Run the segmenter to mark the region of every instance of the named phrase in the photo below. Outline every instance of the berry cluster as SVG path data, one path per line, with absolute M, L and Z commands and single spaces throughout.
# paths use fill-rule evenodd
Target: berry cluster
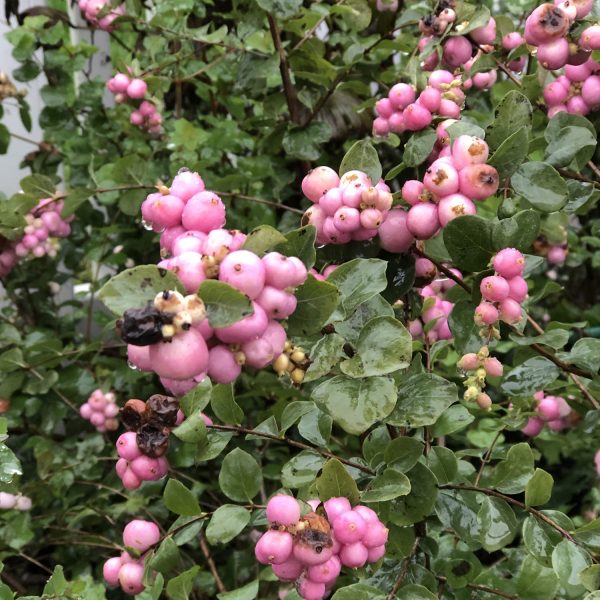
M 148 91 L 146 82 L 139 78 L 130 78 L 126 73 L 118 73 L 107 81 L 106 85 L 109 91 L 115 94 L 115 102 L 119 104 L 129 102 L 136 107 L 130 115 L 130 122 L 139 128 L 147 131 L 152 134 L 158 134 L 161 130 L 162 118 L 153 102 L 144 99 Z
M 538 391 L 532 396 L 537 403 L 536 410 L 536 416 L 530 417 L 526 425 L 521 431 L 527 436 L 534 437 L 540 434 L 546 423 L 552 431 L 560 431 L 566 428 L 571 424 L 570 420 L 571 408 L 565 399 L 559 396 L 547 395 L 542 391 Z
M 123 551 L 120 556 L 108 559 L 103 565 L 103 577 L 109 586 L 114 587 L 119 585 L 124 592 L 129 595 L 137 595 L 144 590 L 143 580 L 144 570 L 144 555 L 148 550 L 159 542 L 161 537 L 159 528 L 154 522 L 142 520 L 133 520 L 126 525 L 123 531 L 123 544 L 130 551 Z
M 111 8 L 112 0 L 79 0 L 78 5 L 85 19 L 95 26 L 102 30 L 110 32 L 113 28 L 113 22 L 119 17 L 125 15 L 125 3 L 121 4 L 115 8 Z
M 422 181 L 410 179 L 403 184 L 402 197 L 410 206 L 406 220 L 406 228 L 416 239 L 429 239 L 456 217 L 477 213 L 473 200 L 483 200 L 495 194 L 499 186 L 499 178 L 497 170 L 486 163 L 489 153 L 489 148 L 485 141 L 477 137 L 461 135 L 450 145 L 445 146 L 441 151 L 438 158 L 429 166 Z M 438 131 L 438 139 L 442 140 L 446 134 L 445 127 L 439 126 Z
M 567 65 L 564 70 L 564 74 L 559 76 L 544 87 L 543 94 L 548 111 L 548 117 L 551 118 L 559 112 L 567 112 L 571 114 L 586 115 L 590 112 L 600 108 L 600 64 L 591 58 L 579 65 Z
M 364 241 L 374 238 L 392 206 L 393 198 L 389 188 L 382 180 L 374 186 L 366 173 L 356 170 L 349 171 L 340 178 L 332 168 L 321 166 L 310 171 L 302 180 L 302 192 L 314 204 L 304 213 L 303 222 L 315 225 L 317 232 L 317 241 L 318 245 L 333 244 L 344 244 L 354 240 Z
M 473 87 L 484 90 L 490 89 L 497 82 L 497 71 L 493 70 L 482 72 L 478 72 L 471 76 L 470 71 L 477 60 L 481 57 L 483 53 L 482 51 L 478 51 L 475 56 L 464 64 L 464 75 L 466 78 L 463 83 L 463 89 L 467 90 Z
M 450 340 L 453 336 L 448 324 L 448 318 L 455 304 L 445 299 L 445 293 L 456 285 L 455 281 L 444 276 L 439 277 L 436 267 L 428 258 L 418 258 L 415 263 L 415 267 L 417 280 L 430 281 L 419 292 L 424 300 L 422 313 L 420 318 L 408 322 L 408 329 L 414 339 L 424 339 L 430 344 L 440 340 Z M 462 279 L 462 274 L 457 269 L 450 269 L 456 277 Z
M 116 418 L 119 413 L 119 408 L 116 402 L 116 395 L 112 392 L 104 393 L 100 388 L 93 392 L 85 403 L 81 405 L 80 410 L 81 417 L 89 421 L 99 432 L 114 431 L 118 428 L 118 419 Z
M 271 566 L 276 576 L 282 581 L 295 582 L 299 595 L 305 600 L 321 600 L 330 593 L 343 566 L 357 569 L 368 563 L 375 563 L 384 556 L 388 532 L 373 510 L 365 506 L 359 505 L 352 508 L 348 499 L 342 497 L 332 498 L 326 501 L 321 509 L 319 500 L 308 501 L 313 511 L 301 516 L 301 506 L 297 500 L 288 495 L 275 495 L 267 503 L 266 514 L 270 528 L 258 541 L 255 548 L 255 556 L 260 563 Z
M 21 494 L 16 495 L 5 492 L 0 492 L 0 509 L 8 510 L 12 509 L 23 512 L 31 510 L 32 506 L 32 502 L 30 498 Z
M 40 258 L 46 255 L 52 257 L 56 256 L 58 248 L 57 238 L 67 237 L 71 231 L 70 222 L 74 217 L 65 220 L 60 216 L 65 204 L 61 201 L 57 201 L 51 198 L 39 200 L 39 204 L 24 216 L 26 223 L 23 235 L 19 240 L 6 241 L 0 250 L 0 277 L 6 277 L 16 265 L 19 259 Z
M 514 324 L 520 321 L 522 317 L 521 310 L 521 304 L 527 296 L 528 288 L 526 280 L 522 277 L 525 266 L 525 259 L 521 252 L 512 248 L 506 248 L 495 255 L 492 262 L 496 274 L 483 278 L 480 284 L 480 289 L 483 299 L 476 309 L 474 319 L 476 324 L 487 328 L 486 331 L 492 333 L 493 337 L 498 337 L 499 333 L 494 329 L 494 325 L 500 320 L 508 324 Z
M 537 47 L 537 58 L 540 65 L 549 70 L 559 69 L 565 65 L 581 65 L 589 57 L 591 50 L 600 48 L 600 27 L 594 26 L 584 30 L 580 38 L 576 39 L 571 32 L 574 22 L 583 18 L 589 14 L 593 7 L 593 0 L 555 0 L 554 4 L 548 2 L 536 7 L 526 20 L 524 34 L 527 44 Z
M 424 129 L 430 125 L 435 117 L 459 118 L 461 109 L 465 96 L 461 88 L 462 82 L 461 77 L 455 77 L 450 71 L 442 70 L 436 70 L 429 75 L 427 87 L 417 96 L 414 87 L 405 83 L 397 83 L 390 90 L 387 97 L 380 99 L 375 106 L 377 117 L 373 123 L 373 134 L 379 136 L 387 136 L 390 132 L 401 134 L 407 131 L 415 132 Z
M 489 395 L 483 391 L 486 385 L 486 376 L 499 377 L 503 376 L 503 365 L 497 358 L 489 356 L 489 350 L 487 346 L 483 346 L 477 353 L 468 353 L 462 356 L 457 365 L 459 369 L 470 374 L 463 384 L 466 389 L 463 396 L 466 401 L 476 401 L 480 408 L 486 410 L 491 407 L 492 401 Z

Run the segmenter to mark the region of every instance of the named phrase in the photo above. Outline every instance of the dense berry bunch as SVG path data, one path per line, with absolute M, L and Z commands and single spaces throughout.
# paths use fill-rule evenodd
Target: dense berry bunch
M 318 245 L 333 244 L 344 244 L 354 240 L 364 241 L 374 238 L 392 206 L 393 200 L 389 187 L 382 180 L 374 186 L 366 173 L 356 170 L 349 171 L 340 178 L 332 168 L 321 166 L 310 171 L 302 180 L 302 192 L 314 205 L 305 212 L 303 221 L 314 225 L 317 230 L 317 241 Z
M 81 405 L 80 410 L 81 417 L 89 421 L 99 432 L 114 431 L 118 428 L 118 419 L 116 418 L 119 413 L 119 408 L 116 402 L 116 395 L 112 392 L 104 393 L 100 388 L 93 392 L 85 403 Z
M 477 213 L 473 200 L 483 200 L 495 194 L 499 186 L 499 178 L 497 170 L 486 163 L 489 153 L 489 148 L 485 141 L 477 137 L 461 135 L 450 145 L 446 145 L 439 154 L 439 158 L 432 163 L 427 170 L 422 181 L 410 179 L 403 184 L 402 197 L 411 207 L 408 212 L 406 220 L 406 228 L 416 239 L 429 239 L 456 217 Z M 444 123 L 438 129 L 438 138 L 443 141 L 447 135 Z
M 462 80 L 460 76 L 456 77 L 450 71 L 442 70 L 436 70 L 429 75 L 427 87 L 417 96 L 414 87 L 405 83 L 398 83 L 391 88 L 387 97 L 379 100 L 375 106 L 377 117 L 373 123 L 373 135 L 386 136 L 391 132 L 401 134 L 408 130 L 412 132 L 424 129 L 430 125 L 435 117 L 459 118 L 465 96 L 461 88 Z
M 422 313 L 420 319 L 409 321 L 408 328 L 414 339 L 425 339 L 429 345 L 439 340 L 450 340 L 453 336 L 448 324 L 448 318 L 455 304 L 445 299 L 446 292 L 456 285 L 455 281 L 438 273 L 436 266 L 427 258 L 418 258 L 415 263 L 417 281 L 428 281 L 427 285 L 421 288 L 419 292 L 424 299 Z M 462 279 L 462 274 L 457 269 L 450 269 L 456 277 Z
M 376 562 L 384 556 L 388 532 L 374 511 L 367 507 L 359 505 L 352 508 L 350 502 L 344 497 L 331 498 L 324 503 L 323 508 L 319 508 L 319 501 L 310 501 L 312 512 L 301 516 L 301 506 L 292 496 L 278 495 L 269 500 L 266 510 L 270 528 L 259 540 L 255 548 L 255 554 L 258 561 L 266 565 L 271 565 L 274 573 L 282 581 L 295 582 L 299 595 L 305 600 L 322 600 L 330 593 L 343 566 L 357 568 Z
M 39 204 L 24 216 L 26 223 L 23 235 L 20 239 L 11 241 L 6 240 L 5 244 L 0 247 L 0 277 L 6 277 L 16 265 L 19 259 L 40 258 L 46 255 L 55 258 L 59 246 L 58 238 L 67 237 L 71 231 L 70 222 L 73 217 L 66 220 L 60 216 L 65 203 L 50 198 L 39 200 Z
M 78 5 L 85 19 L 98 28 L 105 31 L 112 31 L 113 27 L 113 22 L 119 17 L 125 15 L 125 3 L 121 4 L 115 8 L 111 8 L 112 3 L 111 0 L 79 0 Z
M 508 324 L 515 324 L 522 319 L 521 304 L 528 295 L 528 287 L 523 275 L 525 264 L 525 259 L 521 252 L 512 248 L 507 248 L 497 253 L 494 257 L 492 263 L 496 274 L 483 278 L 480 284 L 480 289 L 482 296 L 482 301 L 476 309 L 474 319 L 476 324 L 483 327 L 488 331 L 492 331 L 499 319 Z M 492 332 L 494 337 L 498 337 L 498 332 Z
M 161 130 L 162 118 L 153 102 L 144 99 L 148 91 L 146 82 L 142 79 L 138 78 L 132 78 L 124 73 L 118 73 L 107 81 L 106 85 L 109 91 L 115 94 L 115 101 L 119 104 L 127 102 L 135 107 L 130 116 L 130 123 L 153 134 L 158 134 Z
M 475 56 L 465 63 L 464 68 L 464 75 L 465 79 L 463 83 L 463 89 L 467 90 L 473 87 L 484 90 L 490 89 L 497 82 L 497 71 L 495 70 L 477 72 L 472 76 L 470 72 L 476 61 L 481 57 L 483 53 L 482 51 L 478 51 Z
M 560 431 L 566 428 L 571 424 L 570 417 L 572 410 L 566 400 L 559 396 L 547 395 L 542 391 L 534 393 L 533 397 L 537 404 L 536 409 L 536 416 L 530 417 L 522 432 L 529 436 L 534 437 L 540 434 L 546 423 L 552 431 Z
M 559 112 L 566 112 L 573 114 L 585 115 L 592 111 L 597 110 L 600 106 L 600 64 L 591 58 L 582 64 L 576 65 L 567 65 L 564 70 L 564 74 L 559 76 L 544 87 L 543 95 L 548 111 L 548 116 L 551 118 Z
M 30 498 L 21 494 L 13 494 L 5 492 L 0 492 L 0 509 L 8 510 L 12 509 L 23 512 L 31 510 L 32 506 L 32 502 Z
M 143 520 L 133 520 L 126 525 L 123 531 L 123 545 L 132 552 L 123 551 L 120 556 L 108 559 L 103 565 L 103 576 L 108 585 L 112 587 L 120 586 L 123 591 L 131 596 L 141 593 L 144 589 L 143 581 L 144 567 L 144 555 L 148 550 L 159 542 L 161 537 L 159 528 L 155 523 Z
M 466 401 L 476 401 L 479 406 L 483 409 L 490 409 L 492 401 L 489 395 L 483 391 L 486 385 L 486 376 L 499 377 L 503 376 L 503 366 L 497 358 L 489 356 L 489 350 L 487 346 L 483 346 L 477 353 L 468 353 L 462 356 L 457 365 L 459 369 L 469 374 L 463 384 L 466 389 L 463 396 Z
M 599 26 L 593 26 L 585 30 L 579 39 L 572 34 L 574 21 L 581 19 L 589 14 L 593 7 L 593 0 L 555 0 L 555 3 L 545 3 L 537 7 L 528 17 L 525 24 L 525 41 L 531 46 L 537 46 L 537 58 L 540 65 L 549 70 L 559 69 L 565 65 L 581 65 L 589 57 L 591 50 L 600 48 L 600 30 Z

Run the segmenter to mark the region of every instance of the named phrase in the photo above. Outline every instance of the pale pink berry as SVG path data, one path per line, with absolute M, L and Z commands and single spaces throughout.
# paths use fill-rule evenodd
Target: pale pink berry
M 391 88 L 388 97 L 394 109 L 399 110 L 403 110 L 410 104 L 415 102 L 416 96 L 415 89 L 410 85 L 403 83 L 398 83 Z
M 549 70 L 557 69 L 565 65 L 569 56 L 569 42 L 564 38 L 560 38 L 538 46 L 537 57 L 540 64 L 545 68 Z
M 406 107 L 403 113 L 403 119 L 407 130 L 412 131 L 418 131 L 430 125 L 433 118 L 431 112 L 421 105 L 417 103 L 412 103 Z
M 264 310 L 268 318 L 281 320 L 286 318 L 293 314 L 296 309 L 297 303 L 296 297 L 292 294 L 283 290 L 270 286 L 265 286 L 260 294 L 255 300 Z
M 600 105 L 600 76 L 594 75 L 588 78 L 584 83 L 581 90 L 581 97 L 588 106 L 597 107 Z
M 583 31 L 579 40 L 579 44 L 583 49 L 592 51 L 600 49 L 600 25 L 595 24 L 587 28 Z
M 338 557 L 334 555 L 327 561 L 321 564 L 312 566 L 308 568 L 307 573 L 308 579 L 314 582 L 326 584 L 334 582 L 340 573 L 341 571 L 341 563 Z
M 477 164 L 473 165 L 468 165 L 459 171 L 460 192 L 466 196 L 472 199 L 482 200 L 494 195 L 497 191 L 499 186 L 499 178 L 497 170 L 492 166 L 485 164 Z
M 90 417 L 90 420 L 89 418 L 91 424 L 98 428 L 102 427 L 104 424 L 106 419 L 104 414 L 99 412 L 93 412 Z
M 407 130 L 407 126 L 402 112 L 396 112 L 388 119 L 387 123 L 390 131 L 399 135 L 403 133 Z
M 157 543 L 161 539 L 160 531 L 157 525 L 150 521 L 136 519 L 128 523 L 123 530 L 123 541 L 124 545 L 135 549 L 142 553 L 146 552 L 149 548 Z
M 453 68 L 457 68 L 466 62 L 471 58 L 473 49 L 470 41 L 465 36 L 456 36 L 447 39 L 443 46 L 443 54 L 442 59 L 445 64 Z
M 360 225 L 365 229 L 373 230 L 378 228 L 381 224 L 384 218 L 382 212 L 375 208 L 367 208 L 360 213 Z
M 178 256 L 186 252 L 193 252 L 199 254 L 205 254 L 205 244 L 208 236 L 205 233 L 197 231 L 187 231 L 179 236 L 173 241 L 171 248 L 172 248 L 171 253 L 174 256 Z M 206 254 L 210 254 L 208 251 Z
M 357 513 L 351 510 L 352 511 L 347 511 L 338 516 L 333 522 L 333 527 L 336 537 L 341 544 L 350 544 L 358 541 L 362 539 L 367 529 L 367 525 L 363 518 Z
M 457 169 L 461 169 L 468 165 L 477 164 L 485 164 L 489 155 L 489 148 L 486 142 L 480 138 L 473 136 L 461 135 L 453 142 L 451 151 L 454 163 Z
M 391 129 L 389 123 L 387 119 L 380 117 L 376 117 L 373 122 L 373 135 L 381 137 L 384 137 L 388 135 Z
M 483 279 L 480 284 L 480 290 L 483 298 L 492 302 L 500 302 L 507 298 L 509 294 L 509 287 L 508 283 L 504 277 L 498 276 L 488 276 Z
M 447 86 L 453 82 L 455 78 L 451 72 L 446 70 L 441 69 L 432 72 L 428 78 L 428 84 L 433 87 L 439 90 L 445 90 Z
M 495 40 L 496 36 L 496 23 L 492 16 L 488 22 L 487 25 L 477 28 L 469 32 L 469 36 L 472 40 L 478 44 L 482 45 L 486 45 L 493 44 Z
M 530 417 L 527 422 L 525 426 L 520 430 L 526 435 L 532 437 L 539 435 L 544 427 L 544 422 L 540 418 L 536 417 Z
M 87 420 L 89 420 L 93 412 L 92 408 L 88 402 L 87 402 L 82 405 L 81 405 L 79 410 L 80 414 L 81 417 Z
M 144 119 L 143 115 L 137 110 L 135 110 L 131 113 L 130 118 L 130 123 L 135 126 L 139 127 L 144 124 Z
M 390 210 L 386 218 L 379 228 L 378 232 L 380 245 L 383 249 L 393 253 L 400 253 L 405 252 L 411 247 L 415 240 L 415 238 L 409 230 L 407 224 L 408 213 L 400 208 Z
M 208 369 L 207 373 L 213 382 L 223 384 L 227 384 L 235 381 L 241 372 L 241 366 L 236 359 L 234 354 L 227 346 L 219 344 L 210 349 L 209 354 Z
M 136 458 L 130 462 L 129 467 L 134 474 L 143 481 L 151 481 L 160 479 L 160 471 L 157 459 L 144 455 Z
M 222 342 L 229 343 L 244 343 L 262 335 L 265 331 L 268 325 L 269 320 L 265 312 L 257 302 L 252 302 L 253 314 L 248 316 L 233 324 L 222 328 L 215 329 L 215 334 Z
M 394 107 L 389 98 L 383 98 L 376 102 L 375 107 L 376 112 L 379 117 L 386 120 L 394 113 Z
M 189 379 L 206 372 L 208 364 L 208 349 L 201 333 L 194 328 L 177 334 L 168 342 L 160 342 L 150 346 L 150 359 L 154 370 L 159 376 L 174 379 Z
M 457 364 L 459 368 L 465 371 L 473 371 L 479 368 L 480 364 L 479 359 L 475 353 L 468 353 L 463 355 Z
M 440 225 L 438 214 L 438 206 L 432 203 L 421 203 L 409 208 L 407 220 L 407 228 L 416 239 L 428 239 L 434 236 L 439 229 Z
M 477 211 L 474 203 L 467 197 L 460 193 L 456 193 L 442 198 L 438 205 L 438 218 L 441 226 L 444 227 L 451 221 L 458 217 L 466 215 L 475 215 Z
M 103 566 L 103 576 L 108 585 L 114 587 L 119 584 L 119 572 L 122 566 L 120 557 L 112 557 L 105 562 Z
M 374 563 L 381 559 L 385 554 L 386 550 L 385 545 L 374 547 L 375 548 L 370 548 L 368 554 L 368 563 Z
M 298 502 L 294 497 L 282 494 L 280 494 L 273 497 L 268 501 L 266 509 L 266 515 L 269 523 L 278 525 L 289 526 L 297 524 L 300 519 L 300 506 Z
M 296 542 L 294 545 L 293 550 L 293 555 L 298 560 L 309 566 L 321 564 L 329 560 L 333 554 L 333 551 L 331 547 L 323 546 L 314 546 Z
M 495 377 L 501 377 L 503 374 L 503 366 L 501 362 L 497 358 L 493 357 L 489 357 L 484 359 L 483 366 L 485 370 L 487 375 Z
M 119 572 L 119 582 L 122 588 L 127 594 L 134 595 L 141 593 L 144 589 L 143 580 L 144 568 L 143 564 L 136 562 L 123 564 Z
M 307 578 L 302 578 L 297 585 L 299 596 L 305 600 L 323 600 L 326 593 L 326 584 L 314 582 Z
M 141 479 L 136 476 L 130 468 L 127 468 L 124 473 L 122 477 L 121 477 L 123 485 L 127 490 L 134 490 L 140 487 L 142 482 Z
M 290 556 L 285 562 L 278 564 L 272 564 L 272 569 L 275 575 L 282 581 L 294 581 L 300 577 L 305 568 L 304 564 L 292 556 Z
M 372 524 L 380 522 L 377 513 L 372 509 L 364 505 L 356 505 L 352 510 L 360 515 L 364 519 L 367 524 L 369 529 Z
M 310 200 L 315 203 L 329 190 L 338 186 L 340 181 L 336 172 L 331 168 L 324 166 L 320 166 L 309 172 L 304 178 L 302 182 L 302 190 L 305 196 Z
M 342 206 L 337 210 L 333 216 L 333 221 L 337 230 L 344 232 L 351 232 L 357 230 L 361 225 L 361 214 L 358 209 L 346 206 Z
M 517 302 L 511 298 L 507 298 L 500 302 L 499 311 L 499 316 L 501 320 L 508 324 L 515 324 L 521 320 L 521 307 L 519 302 Z
M 12 494 L 4 492 L 0 492 L 0 508 L 8 510 L 14 508 L 16 504 L 17 500 L 16 496 Z
M 324 211 L 327 216 L 332 217 L 336 212 L 343 204 L 342 199 L 342 189 L 338 187 L 339 188 L 333 188 L 327 191 L 319 200 L 319 204 Z
M 373 523 L 369 523 L 366 531 L 361 541 L 368 549 L 379 546 L 385 545 L 388 539 L 388 529 L 380 522 L 378 521 Z
M 525 267 L 525 258 L 521 252 L 513 248 L 506 248 L 496 254 L 492 262 L 494 268 L 498 275 L 504 278 L 509 279 L 522 275 Z
M 339 553 L 339 557 L 343 565 L 352 568 L 359 568 L 365 565 L 368 559 L 368 549 L 360 541 L 345 545 L 344 545 Z
M 450 164 L 446 162 L 446 158 L 434 162 L 426 171 L 423 180 L 424 186 L 431 192 L 439 197 L 443 197 L 457 192 L 459 187 L 459 180 L 458 171 Z
M 295 287 L 298 283 L 297 264 L 288 257 L 276 252 L 268 252 L 262 259 L 265 275 L 265 285 L 273 286 L 279 289 L 285 289 L 289 287 Z
M 259 257 L 255 254 L 246 250 L 240 250 L 228 254 L 221 263 L 219 271 L 219 280 L 224 282 L 239 290 L 245 294 L 251 299 L 255 298 L 262 292 L 265 282 L 265 268 Z
M 136 432 L 131 431 L 121 434 L 117 440 L 116 445 L 117 452 L 120 458 L 122 458 L 128 461 L 132 461 L 142 455 L 142 454 L 138 447 L 136 437 Z
M 551 421 L 556 420 L 560 418 L 560 408 L 554 397 L 550 396 L 538 402 L 537 410 L 539 417 L 544 421 Z
M 177 227 L 168 228 L 164 230 L 161 234 L 160 239 L 160 247 L 165 250 L 171 255 L 172 245 L 175 239 L 186 232 L 186 229 L 181 226 L 175 226 Z M 146 202 L 141 204 L 143 208 Z M 144 220 L 147 221 L 146 217 Z
M 547 106 L 551 107 L 560 105 L 567 101 L 569 94 L 569 89 L 564 86 L 563 84 L 556 80 L 544 86 L 543 95 Z
M 274 356 L 277 357 L 282 353 L 287 339 L 287 334 L 285 329 L 277 322 L 273 320 L 269 322 L 265 331 L 262 335 L 262 338 L 268 341 L 272 348 Z
M 566 260 L 567 256 L 567 251 L 560 246 L 554 246 L 548 251 L 547 258 L 550 263 L 554 264 L 559 265 L 563 264 Z
M 417 180 L 408 180 L 403 184 L 402 191 L 402 197 L 406 202 L 412 206 L 421 202 L 421 195 L 423 194 L 425 187 L 421 181 Z
M 143 80 L 135 78 L 131 81 L 127 88 L 126 92 L 129 97 L 133 99 L 141 99 L 146 95 L 147 91 L 147 84 Z
M 170 190 L 170 193 L 180 198 L 185 202 L 195 195 L 205 190 L 204 182 L 198 173 L 190 171 L 181 171 L 173 180 Z M 142 107 L 140 107 L 141 112 Z
M 328 521 L 332 523 L 341 515 L 352 510 L 351 504 L 347 498 L 343 497 L 334 497 L 324 502 L 324 506 Z
M 590 108 L 581 96 L 573 96 L 566 102 L 567 111 L 571 114 L 586 115 L 590 112 Z
M 526 20 L 525 29 L 525 38 L 528 44 L 537 45 L 548 43 L 554 40 L 564 37 L 570 26 L 570 21 L 563 11 L 558 7 L 549 3 L 545 3 L 535 9 Z
M 509 297 L 516 301 L 520 303 L 524 301 L 527 296 L 528 292 L 528 286 L 526 281 L 522 276 L 517 276 L 508 280 L 509 286 Z
M 436 113 L 439 109 L 442 98 L 441 92 L 437 89 L 433 87 L 427 87 L 421 93 L 418 98 L 417 102 L 424 107 L 431 113 Z
M 261 536 L 255 547 L 255 555 L 257 560 L 263 564 L 281 564 L 288 560 L 292 555 L 293 543 L 293 539 L 290 533 L 281 531 L 269 530 Z
M 499 317 L 499 313 L 495 306 L 488 302 L 483 302 L 479 304 L 475 310 L 474 316 L 474 320 L 476 324 L 481 326 L 486 325 L 492 325 L 496 323 Z
M 562 419 L 557 419 L 548 422 L 548 427 L 553 431 L 557 431 L 555 432 L 561 431 L 566 428 L 569 424 Z
M 198 230 L 207 233 L 215 229 L 222 228 L 225 223 L 226 217 L 226 210 L 222 201 L 215 193 L 207 191 L 203 191 L 196 194 L 189 199 L 186 204 L 182 214 L 182 223 L 185 228 L 189 230 Z
M 429 259 L 425 258 L 418 258 L 415 262 L 415 268 L 416 276 L 419 278 L 431 280 L 437 275 L 437 268 Z

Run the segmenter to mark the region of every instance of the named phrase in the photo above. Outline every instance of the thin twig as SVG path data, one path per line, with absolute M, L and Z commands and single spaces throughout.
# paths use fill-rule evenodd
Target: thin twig
M 476 486 L 478 486 L 481 477 L 484 469 L 486 465 L 490 460 L 491 454 L 503 431 L 503 429 L 500 429 L 492 441 L 489 448 L 486 453 L 481 460 L 481 465 L 476 477 L 474 484 Z
M 9 131 L 9 136 L 14 138 L 39 147 L 41 143 L 12 132 Z
M 469 588 L 496 595 L 505 598 L 509 600 L 519 600 L 518 596 L 514 596 L 505 592 L 484 585 L 472 583 L 468 583 L 465 585 Z M 440 582 L 444 584 L 447 582 L 447 578 L 443 576 L 436 576 L 436 577 Z
M 596 177 L 600 179 L 600 170 L 591 160 L 587 162 L 587 166 L 593 171 Z
M 215 581 L 216 586 L 219 592 L 222 593 L 226 592 L 226 589 L 220 576 L 217 570 L 214 560 L 211 555 L 210 550 L 207 543 L 203 533 L 200 533 L 199 538 L 199 542 L 201 550 L 207 562 L 208 566 Z
M 300 214 L 305 214 L 302 210 L 272 201 L 252 196 L 241 194 L 234 192 L 224 192 L 216 191 L 215 193 L 222 196 L 227 197 L 233 197 L 234 199 L 238 199 L 250 201 L 257 203 L 266 205 L 283 210 Z
M 19 556 L 24 559 L 35 565 L 49 574 L 52 574 L 52 570 L 47 567 L 38 561 L 34 558 L 22 552 L 19 552 Z
M 396 579 L 391 591 L 390 592 L 387 597 L 387 600 L 393 600 L 395 597 L 408 571 L 412 557 L 414 556 L 417 551 L 419 542 L 421 538 L 417 536 L 409 553 L 404 559 L 402 563 L 398 577 Z
M 292 51 L 296 51 L 307 41 L 314 35 L 316 31 L 319 27 L 331 14 L 327 13 L 320 18 L 311 29 L 308 30 L 304 35 L 292 49 Z M 334 6 L 338 6 L 344 3 L 347 0 L 339 0 L 332 5 Z
M 509 79 L 519 87 L 522 87 L 522 83 L 502 62 L 495 56 L 486 51 L 481 45 L 478 45 L 479 50 L 484 54 L 491 55 L 497 66 L 501 70 L 507 75 Z
M 228 431 L 240 434 L 254 435 L 260 437 L 288 444 L 290 446 L 309 451 L 315 452 L 327 458 L 338 459 L 341 463 L 369 474 L 375 475 L 375 471 L 370 468 L 343 458 L 323 449 L 293 440 L 289 438 L 247 428 L 230 425 L 220 425 L 214 424 L 212 425 L 207 425 L 207 429 L 212 429 L 224 431 Z
M 556 169 L 561 176 L 580 181 L 592 185 L 600 190 L 600 183 L 593 180 L 581 174 L 571 170 L 563 168 L 558 168 Z

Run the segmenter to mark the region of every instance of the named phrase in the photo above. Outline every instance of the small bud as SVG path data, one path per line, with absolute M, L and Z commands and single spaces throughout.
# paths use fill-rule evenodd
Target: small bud
M 301 369 L 296 368 L 291 372 L 290 376 L 294 384 L 301 384 L 305 376 L 305 371 Z

